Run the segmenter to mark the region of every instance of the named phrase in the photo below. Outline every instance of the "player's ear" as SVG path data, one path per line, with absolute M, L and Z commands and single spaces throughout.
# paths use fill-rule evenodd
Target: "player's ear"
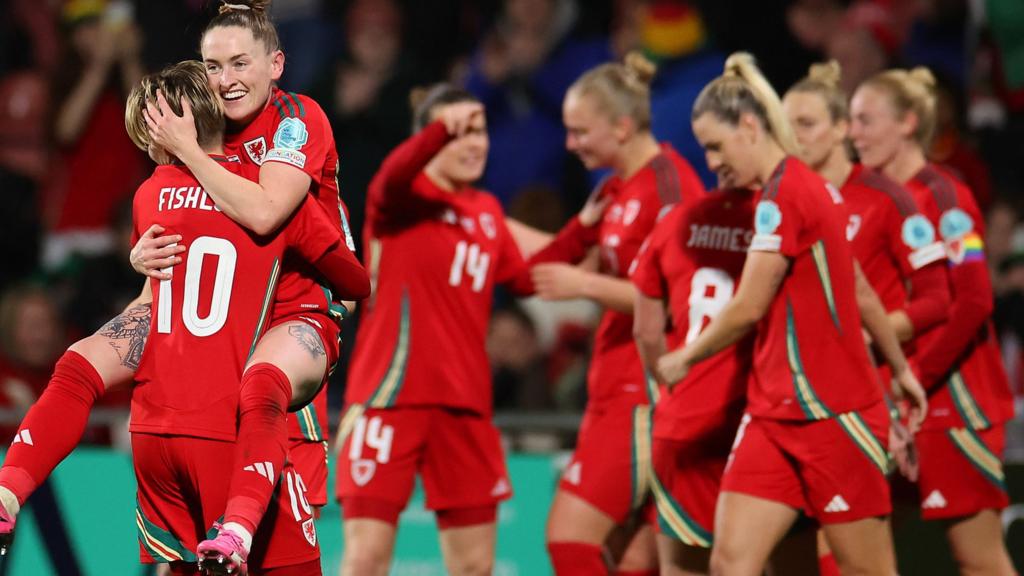
M 270 55 L 271 61 L 271 77 L 274 82 L 279 80 L 283 73 L 285 61 L 285 56 L 282 50 L 276 50 Z

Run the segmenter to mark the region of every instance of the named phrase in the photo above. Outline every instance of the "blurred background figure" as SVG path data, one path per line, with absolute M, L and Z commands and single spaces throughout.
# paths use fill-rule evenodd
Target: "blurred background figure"
M 528 185 L 543 184 L 572 196 L 580 203 L 589 187 L 581 180 L 582 174 L 578 164 L 572 164 L 564 149 L 565 132 L 561 122 L 562 101 L 569 86 L 586 70 L 613 57 L 607 37 L 576 34 L 579 6 L 572 0 L 504 0 L 497 20 L 483 37 L 471 60 L 465 87 L 486 105 L 491 145 L 487 170 L 481 185 L 492 192 L 506 205 L 514 192 Z M 567 172 L 566 166 L 574 166 L 573 172 Z
M 546 410 L 552 407 L 551 395 L 537 333 L 531 318 L 519 306 L 512 305 L 497 309 L 491 319 L 487 342 L 487 351 L 493 373 L 495 409 Z
M 144 176 L 148 162 L 129 140 L 124 129 L 124 97 L 144 72 L 141 60 L 142 36 L 134 21 L 134 6 L 125 0 L 70 0 L 62 5 L 61 15 L 64 49 L 54 81 L 53 92 L 56 97 L 52 131 L 57 153 L 50 171 L 45 208 L 49 232 L 44 247 L 43 264 L 52 269 L 60 266 L 71 253 L 96 254 L 112 248 L 109 217 L 118 201 L 129 196 Z
M 10 287 L 0 298 L 0 405 L 25 411 L 40 394 L 48 381 L 55 362 L 67 344 L 58 306 L 46 289 L 37 285 L 26 284 Z M 12 438 L 16 428 L 3 427 L 3 438 Z

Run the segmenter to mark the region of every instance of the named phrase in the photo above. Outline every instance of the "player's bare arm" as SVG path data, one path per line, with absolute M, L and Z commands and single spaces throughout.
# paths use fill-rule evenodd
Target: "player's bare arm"
M 697 339 L 687 346 L 664 355 L 658 360 L 658 371 L 665 382 L 676 383 L 683 379 L 692 366 L 740 340 L 748 333 L 767 312 L 785 277 L 789 267 L 789 260 L 783 255 L 773 252 L 751 251 L 747 258 L 736 295 L 700 335 Z
M 660 299 L 652 299 L 637 291 L 636 299 L 634 305 L 634 320 L 633 333 L 640 355 L 645 367 L 661 384 L 665 384 L 657 369 L 658 359 L 666 353 L 665 331 L 667 320 L 664 304 Z
M 189 168 L 224 213 L 234 221 L 260 235 L 270 234 L 279 228 L 295 210 L 308 191 L 311 177 L 300 169 L 277 162 L 269 162 L 260 168 L 259 182 L 253 182 L 226 169 L 208 155 L 198 144 L 193 116 L 187 101 L 182 103 L 183 116 L 178 117 L 170 108 L 162 94 L 158 92 L 158 103 L 147 105 L 146 118 L 152 139 L 179 159 Z
M 859 264 L 855 263 L 856 289 L 857 302 L 860 310 L 862 322 L 872 338 L 874 343 L 882 353 L 892 370 L 894 378 L 903 394 L 908 396 L 913 405 L 909 422 L 911 431 L 917 431 L 927 412 L 927 401 L 925 392 L 910 368 L 905 357 L 882 304 L 877 295 L 865 278 Z
M 630 281 L 587 270 L 579 266 L 563 263 L 543 263 L 532 267 L 531 272 L 537 296 L 546 300 L 568 300 L 580 298 L 590 299 L 607 308 L 625 313 L 632 313 L 636 289 Z

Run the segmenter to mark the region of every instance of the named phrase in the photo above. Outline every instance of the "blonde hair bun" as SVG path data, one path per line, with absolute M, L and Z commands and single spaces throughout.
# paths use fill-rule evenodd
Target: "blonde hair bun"
M 250 10 L 256 13 L 268 13 L 271 0 L 222 0 L 222 3 L 218 10 L 218 14 L 222 14 L 231 11 L 237 11 Z
M 640 52 L 634 50 L 626 54 L 624 61 L 624 65 L 628 71 L 632 73 L 640 82 L 649 86 L 657 71 L 657 66 Z
M 746 72 L 756 67 L 756 61 L 753 55 L 748 52 L 740 52 L 732 53 L 727 59 L 724 65 L 724 71 L 723 76 L 731 76 L 743 78 Z
M 830 88 L 838 88 L 842 76 L 841 65 L 833 59 L 826 62 L 812 64 L 809 69 L 808 79 L 812 81 L 818 82 Z
M 918 66 L 908 71 L 908 77 L 909 79 L 918 83 L 928 90 L 935 90 L 937 83 L 934 75 L 928 67 Z

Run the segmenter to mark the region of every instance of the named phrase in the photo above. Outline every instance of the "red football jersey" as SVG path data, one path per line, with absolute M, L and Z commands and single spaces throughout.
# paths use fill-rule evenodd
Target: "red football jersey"
M 303 95 L 285 92 L 275 87 L 265 109 L 241 131 L 226 133 L 224 145 L 227 153 L 238 157 L 242 162 L 261 167 L 266 162 L 281 162 L 295 167 L 307 173 L 311 178 L 310 193 L 339 224 L 350 250 L 355 250 L 347 219 L 347 210 L 340 198 L 337 177 L 339 161 L 331 126 L 324 112 L 315 101 Z M 271 322 L 299 313 L 330 312 L 330 289 L 322 283 L 310 264 L 296 258 L 285 258 L 276 300 L 273 305 Z M 327 426 L 327 390 L 323 390 L 297 417 L 289 417 L 289 438 L 321 441 Z
M 528 278 L 523 259 L 505 224 L 502 207 L 492 195 L 472 188 L 453 193 L 441 189 L 429 179 L 422 169 L 450 140 L 443 123 L 434 122 L 404 142 L 389 155 L 369 185 L 364 258 L 374 286 L 371 298 L 365 304 L 350 368 L 346 400 L 376 408 L 423 405 L 442 406 L 488 415 L 492 412 L 492 383 L 485 343 L 495 284 Z M 513 290 L 528 291 L 530 287 L 519 285 Z
M 292 246 L 302 258 L 313 262 L 342 240 L 337 225 L 315 204 L 306 202 L 280 233 L 271 238 L 256 237 L 220 212 L 192 174 L 181 165 L 158 166 L 151 177 L 140 186 L 134 198 L 134 232 L 136 237 L 156 222 L 183 237 L 182 243 L 188 247 L 184 262 L 174 267 L 172 280 L 151 280 L 153 290 L 152 323 L 132 394 L 131 431 L 192 436 L 234 441 L 237 427 L 238 388 L 245 362 L 267 325 L 285 247 Z M 237 163 L 226 163 L 229 169 L 239 173 L 243 168 Z
M 967 334 L 955 324 L 963 319 L 964 314 L 958 312 L 958 301 L 974 298 L 986 299 L 991 306 L 992 291 L 984 254 L 984 219 L 969 189 L 942 169 L 930 164 L 906 184 L 924 213 L 932 220 L 946 248 L 953 301 L 950 317 L 946 324 L 921 336 L 917 341 L 918 355 L 914 357 L 920 364 L 922 372 L 933 371 L 931 364 L 936 356 L 950 359 L 953 366 L 942 374 L 942 383 L 930 395 L 929 413 L 923 425 L 927 429 L 962 427 L 984 429 L 1013 418 L 1013 398 L 1001 358 L 998 341 L 990 318 L 986 318 L 976 330 Z M 966 285 L 956 275 L 968 273 Z M 977 282 L 970 276 L 972 266 Z M 927 385 L 930 378 L 924 377 L 922 382 Z
M 758 324 L 754 363 L 748 394 L 749 413 L 762 417 L 777 419 L 816 420 L 830 418 L 849 411 L 864 408 L 882 400 L 881 386 L 868 358 L 862 335 L 859 310 L 856 299 L 853 254 L 845 235 L 848 218 L 839 193 L 798 159 L 788 157 L 782 161 L 761 193 L 754 217 L 755 233 L 750 250 L 780 253 L 790 259 L 790 267 L 766 315 Z
M 860 165 L 855 165 L 840 192 L 849 217 L 846 229 L 847 237 L 852 244 L 854 256 L 860 264 L 865 276 L 879 296 L 886 310 L 891 311 L 904 308 L 908 294 L 906 281 L 916 270 L 945 259 L 945 251 L 930 221 L 921 212 L 909 191 L 881 174 L 865 169 Z
M 632 280 L 640 292 L 649 298 L 667 301 L 671 322 L 667 343 L 670 351 L 693 341 L 731 299 L 739 282 L 748 247 L 753 235 L 754 193 L 744 190 L 726 192 L 714 191 L 697 200 L 677 205 L 656 225 L 635 263 Z M 655 409 L 654 437 L 673 439 L 694 439 L 709 431 L 723 427 L 740 412 L 745 404 L 746 385 L 752 359 L 753 335 L 698 364 L 668 393 L 663 389 Z
M 599 247 L 600 273 L 628 280 L 628 269 L 663 210 L 678 202 L 695 199 L 704 193 L 703 185 L 689 164 L 667 143 L 658 155 L 626 181 L 614 176 L 606 179 L 596 193 L 613 197 L 596 229 L 582 228 L 575 217 L 559 234 L 554 243 L 573 247 L 567 250 L 551 247 L 543 254 L 533 257 L 530 262 L 550 260 L 553 253 L 560 253 L 565 261 L 578 262 L 586 255 L 586 249 L 595 244 Z M 632 332 L 633 319 L 631 314 L 605 309 L 595 335 L 593 354 L 588 371 L 588 405 L 593 408 L 608 403 L 647 404 L 652 400 L 641 360 L 634 342 Z
M 346 212 L 340 200 L 337 179 L 338 157 L 331 127 L 326 115 L 316 102 L 305 96 L 274 89 L 269 102 L 262 112 L 241 131 L 226 133 L 224 146 L 227 154 L 237 156 L 241 162 L 261 166 L 266 162 L 281 162 L 295 167 L 307 173 L 311 178 L 310 193 L 336 221 L 349 240 Z M 286 259 L 272 318 L 278 318 L 299 312 L 328 311 L 328 303 L 323 290 L 315 280 L 317 276 L 308 264 L 295 259 Z M 349 242 L 349 248 L 354 250 L 354 243 Z

